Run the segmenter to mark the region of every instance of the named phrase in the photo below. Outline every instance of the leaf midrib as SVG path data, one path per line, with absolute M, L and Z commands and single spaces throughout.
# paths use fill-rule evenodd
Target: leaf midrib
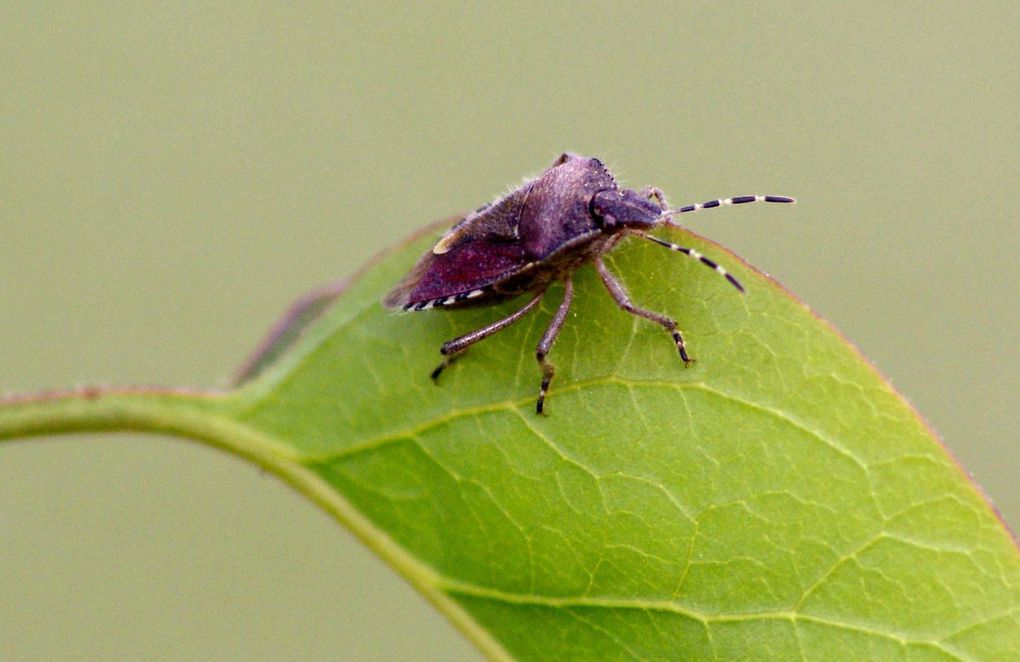
M 732 623 L 766 621 L 788 621 L 795 626 L 798 621 L 813 623 L 891 640 L 903 646 L 930 646 L 961 660 L 973 659 L 943 641 L 962 631 L 1011 614 L 1020 608 L 971 623 L 964 627 L 939 639 L 908 638 L 894 632 L 880 629 L 869 624 L 848 622 L 814 615 L 795 610 L 779 610 L 770 612 L 709 614 L 665 600 L 587 597 L 557 597 L 501 591 L 453 579 L 437 573 L 435 588 L 449 595 L 460 595 L 514 605 L 547 607 L 568 610 L 576 608 L 620 609 L 671 613 L 695 620 L 706 626 L 713 623 Z
M 578 380 L 557 388 L 555 393 L 562 394 L 579 391 L 595 386 L 616 385 L 631 388 L 666 388 L 679 391 L 695 390 L 716 396 L 769 416 L 813 438 L 844 458 L 852 462 L 866 475 L 870 475 L 870 469 L 865 461 L 824 433 L 779 410 L 756 403 L 740 396 L 711 387 L 703 382 L 674 382 L 662 380 L 640 380 L 614 375 L 607 375 L 583 380 Z M 410 427 L 369 438 L 333 452 L 318 454 L 309 452 L 299 453 L 298 457 L 303 461 L 314 463 L 326 463 L 371 451 L 401 441 L 412 440 L 424 433 L 442 425 L 480 414 L 513 411 L 519 413 L 534 406 L 534 395 L 499 401 L 468 407 L 461 407 L 423 421 Z

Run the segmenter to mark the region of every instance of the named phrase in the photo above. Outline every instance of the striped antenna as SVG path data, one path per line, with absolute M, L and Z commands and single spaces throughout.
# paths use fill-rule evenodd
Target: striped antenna
M 673 209 L 664 210 L 662 216 L 667 224 L 677 226 L 670 222 L 669 216 L 725 206 L 762 202 L 788 204 L 797 203 L 794 197 L 770 195 L 745 195 L 713 200 L 703 203 L 689 205 Z M 673 244 L 646 234 L 641 234 L 644 238 L 674 251 L 688 256 L 711 268 L 724 277 L 742 294 L 745 290 L 739 281 L 722 267 L 712 260 L 702 255 L 694 249 Z
M 744 288 L 736 278 L 722 267 L 712 260 L 704 256 L 695 250 L 690 248 L 677 245 L 646 234 L 639 235 L 651 241 L 667 248 L 673 251 L 681 253 L 711 268 L 724 277 L 741 293 L 745 292 Z
M 735 205 L 760 202 L 778 203 L 789 204 L 796 203 L 796 199 L 788 196 L 762 195 L 746 195 L 714 200 L 703 203 L 689 205 L 673 209 L 665 210 L 662 216 L 669 216 L 692 212 L 729 205 Z

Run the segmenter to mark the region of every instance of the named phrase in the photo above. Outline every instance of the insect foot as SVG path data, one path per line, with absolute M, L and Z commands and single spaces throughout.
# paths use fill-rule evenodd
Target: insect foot
M 665 315 L 636 306 L 615 276 L 607 269 L 600 256 L 612 249 L 624 236 L 637 236 L 687 256 L 716 271 L 741 293 L 745 288 L 718 263 L 690 248 L 677 245 L 647 234 L 660 226 L 676 226 L 673 216 L 713 208 L 759 202 L 794 203 L 793 197 L 748 194 L 669 209 L 662 191 L 650 186 L 638 191 L 619 187 L 613 176 L 599 159 L 565 153 L 538 177 L 460 219 L 419 260 L 406 277 L 383 299 L 384 306 L 412 311 L 490 306 L 530 293 L 532 299 L 510 315 L 444 343 L 440 351 L 445 358 L 431 373 L 433 381 L 472 345 L 517 322 L 538 306 L 551 283 L 563 282 L 564 296 L 535 351 L 542 377 L 536 411 L 542 415 L 555 368 L 547 358 L 565 322 L 573 297 L 572 272 L 586 264 L 593 264 L 610 295 L 621 310 L 658 324 L 669 332 L 685 366 L 693 361 L 676 321 Z

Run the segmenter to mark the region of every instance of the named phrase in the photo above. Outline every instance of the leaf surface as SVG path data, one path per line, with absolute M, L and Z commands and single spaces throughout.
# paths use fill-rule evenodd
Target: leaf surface
M 382 258 L 317 318 L 306 307 L 244 374 L 252 377 L 226 396 L 201 398 L 156 394 L 159 428 L 195 436 L 247 456 L 283 477 L 336 516 L 412 583 L 490 656 L 529 659 L 1006 659 L 1020 649 L 1020 566 L 1016 545 L 982 496 L 914 412 L 840 336 L 781 288 L 716 245 L 681 230 L 668 238 L 717 259 L 743 281 L 748 294 L 741 296 L 708 269 L 644 241 L 627 240 L 606 259 L 639 305 L 677 317 L 696 362 L 685 369 L 662 328 L 619 311 L 589 266 L 577 272 L 575 305 L 550 358 L 558 369 L 547 404 L 548 417 L 533 413 L 539 378 L 533 350 L 563 291 L 554 287 L 537 313 L 474 347 L 444 373 L 438 386 L 429 379 L 442 342 L 509 313 L 521 300 L 495 308 L 403 314 L 382 309 L 379 301 L 435 239 L 431 233 Z M 126 412 L 139 396 L 126 393 L 107 398 Z

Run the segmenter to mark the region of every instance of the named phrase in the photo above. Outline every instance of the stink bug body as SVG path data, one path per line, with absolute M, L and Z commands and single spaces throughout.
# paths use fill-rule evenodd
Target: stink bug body
M 636 235 L 695 259 L 717 271 L 742 293 L 744 287 L 719 265 L 690 248 L 676 245 L 646 234 L 659 225 L 675 225 L 671 216 L 726 205 L 759 202 L 792 203 L 795 199 L 782 196 L 741 196 L 670 209 L 661 191 L 650 186 L 640 191 L 620 188 L 607 168 L 597 159 L 564 153 L 541 176 L 459 220 L 419 261 L 405 279 L 384 298 L 384 305 L 409 311 L 491 305 L 529 292 L 532 296 L 526 304 L 511 315 L 445 343 L 440 350 L 445 359 L 432 373 L 433 380 L 469 346 L 515 323 L 537 307 L 551 283 L 562 280 L 565 294 L 537 347 L 536 357 L 543 375 L 536 410 L 541 414 L 554 368 L 546 358 L 566 318 L 573 297 L 572 272 L 590 261 L 619 308 L 663 326 L 671 334 L 684 365 L 691 361 L 676 322 L 670 317 L 634 306 L 623 286 L 604 265 L 601 256 L 627 235 Z

